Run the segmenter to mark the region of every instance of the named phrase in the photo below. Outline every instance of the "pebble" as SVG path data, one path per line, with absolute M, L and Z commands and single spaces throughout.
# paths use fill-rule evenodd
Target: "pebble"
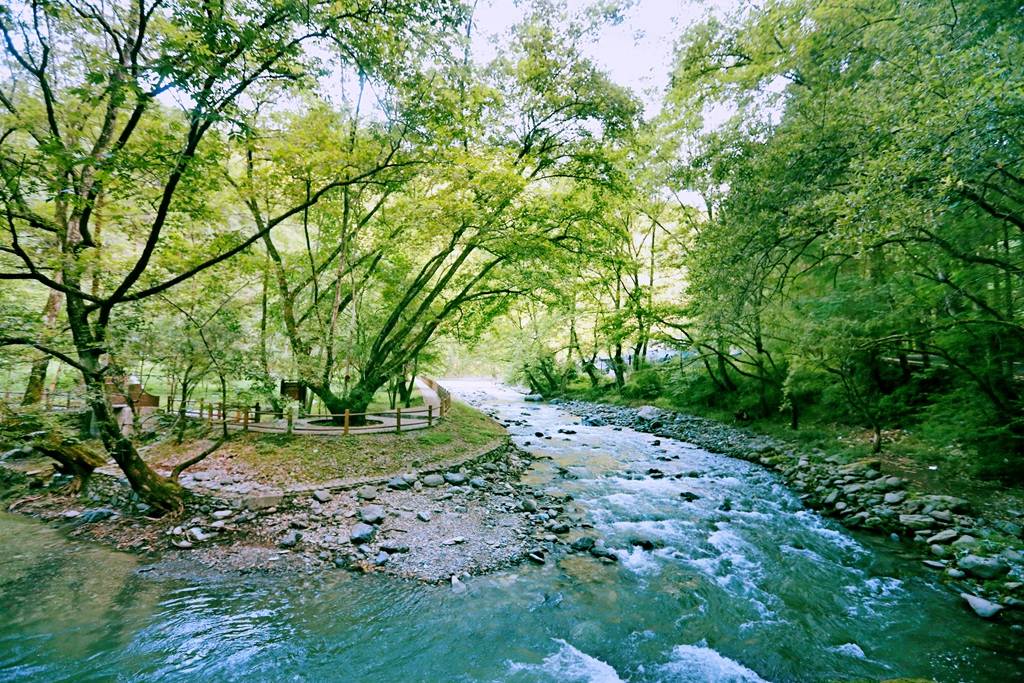
M 431 521 L 433 515 L 428 511 L 421 511 L 417 513 L 417 517 L 420 521 L 427 522 Z

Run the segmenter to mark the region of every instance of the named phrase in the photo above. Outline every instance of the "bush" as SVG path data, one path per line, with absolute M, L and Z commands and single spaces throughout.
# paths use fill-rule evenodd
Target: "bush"
M 645 368 L 635 372 L 630 378 L 628 383 L 622 388 L 621 393 L 623 397 L 631 399 L 643 399 L 647 400 L 656 398 L 661 395 L 663 388 L 659 373 L 654 368 Z

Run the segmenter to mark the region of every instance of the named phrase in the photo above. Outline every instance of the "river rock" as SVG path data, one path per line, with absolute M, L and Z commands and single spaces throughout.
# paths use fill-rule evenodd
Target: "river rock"
M 303 535 L 298 531 L 293 530 L 285 534 L 278 543 L 279 547 L 284 548 L 292 548 L 297 546 Z
M 523 400 L 529 402 L 542 402 L 544 399 L 542 395 L 537 393 L 532 393 L 525 396 Z
M 977 596 L 966 593 L 961 593 L 960 597 L 964 599 L 977 615 L 983 618 L 988 619 L 995 617 L 1000 612 L 1004 609 L 1002 605 L 987 600 Z
M 369 543 L 373 538 L 376 532 L 376 528 L 365 523 L 358 523 L 353 526 L 350 532 L 350 539 L 353 544 L 362 544 Z
M 520 506 L 523 511 L 532 513 L 538 510 L 537 502 L 529 498 L 525 498 L 520 501 Z
M 96 508 L 86 510 L 77 516 L 76 521 L 82 524 L 92 523 L 105 520 L 114 516 L 117 514 L 115 510 L 108 508 Z
M 964 534 L 951 544 L 957 548 L 963 548 L 972 546 L 977 543 L 977 539 L 969 534 Z
M 958 560 L 958 567 L 973 576 L 983 579 L 993 579 L 998 578 L 1008 573 L 1010 569 L 1009 565 L 1005 561 L 998 557 L 986 557 L 970 554 Z
M 423 485 L 432 488 L 440 486 L 445 483 L 445 478 L 438 474 L 428 474 L 421 479 Z
M 921 530 L 930 528 L 934 526 L 935 520 L 931 517 L 927 515 L 909 514 L 902 514 L 898 516 L 900 524 L 910 529 L 917 530 Z
M 697 500 L 701 498 L 699 495 L 689 491 L 680 492 L 679 496 L 688 502 L 692 502 Z
M 474 477 L 469 480 L 470 486 L 480 489 L 481 488 L 485 488 L 487 484 L 486 480 L 481 477 Z
M 952 523 L 953 519 L 951 511 L 946 510 L 934 510 L 929 513 L 929 516 L 936 520 L 945 524 Z
M 333 498 L 332 494 L 328 491 L 324 490 L 316 490 L 312 495 L 314 500 L 320 503 L 325 503 L 331 501 Z
M 573 541 L 570 545 L 571 549 L 576 551 L 587 552 L 595 545 L 595 538 L 587 536 L 583 536 Z
M 405 477 L 397 476 L 390 479 L 387 483 L 388 488 L 395 490 L 407 490 L 412 486 L 412 482 L 408 481 Z
M 902 503 L 907 497 L 906 491 L 893 491 L 885 494 L 883 499 L 885 504 L 892 505 L 896 505 Z
M 661 417 L 662 411 L 654 406 L 646 405 L 648 406 L 643 406 L 636 410 L 636 416 L 643 420 L 655 420 Z
M 379 505 L 367 505 L 360 508 L 357 513 L 359 519 L 367 524 L 377 524 L 383 521 L 386 517 L 386 513 L 383 507 Z
M 193 527 L 189 529 L 188 534 L 197 542 L 203 542 L 209 540 L 210 536 L 203 532 L 203 530 L 199 527 Z
M 464 474 L 457 472 L 446 472 L 443 476 L 444 480 L 450 484 L 455 485 L 460 485 L 466 482 L 467 478 Z
M 242 500 L 242 506 L 248 509 L 265 509 L 278 506 L 282 504 L 284 500 L 284 494 L 276 493 L 250 496 Z
M 356 493 L 357 498 L 364 500 L 375 500 L 378 494 L 377 490 L 372 486 L 366 485 L 358 489 Z
M 212 513 L 212 518 L 216 520 L 224 520 L 230 517 L 234 514 L 232 510 L 223 509 L 221 510 L 217 510 Z
M 946 529 L 928 538 L 926 542 L 930 545 L 941 544 L 946 544 L 950 543 L 958 537 L 958 531 L 951 529 Z
M 607 422 L 602 418 L 598 416 L 587 416 L 581 419 L 581 423 L 585 426 L 592 426 L 597 427 L 602 426 L 606 426 Z

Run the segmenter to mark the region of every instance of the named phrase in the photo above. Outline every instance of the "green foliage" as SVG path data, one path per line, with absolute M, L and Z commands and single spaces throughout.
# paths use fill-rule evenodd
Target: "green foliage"
M 629 381 L 621 390 L 622 396 L 628 399 L 654 399 L 661 395 L 663 389 L 659 372 L 653 368 L 644 368 L 632 374 Z

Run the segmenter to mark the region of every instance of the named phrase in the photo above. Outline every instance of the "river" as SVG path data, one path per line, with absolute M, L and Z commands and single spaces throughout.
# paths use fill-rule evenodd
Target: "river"
M 671 681 L 842 681 L 921 677 L 944 682 L 1024 680 L 1019 634 L 977 618 L 918 561 L 901 556 L 899 543 L 853 534 L 805 509 L 774 475 L 758 467 L 665 439 L 657 446 L 650 434 L 573 424 L 579 420 L 554 406 L 526 404 L 517 393 L 493 384 L 455 380 L 446 384 L 460 397 L 503 418 L 526 421 L 510 428 L 516 443 L 543 456 L 527 475 L 532 483 L 555 486 L 573 495 L 608 546 L 619 549 L 620 562 L 608 565 L 576 554 L 542 566 L 527 565 L 466 581 L 466 592 L 375 575 L 329 574 L 263 577 L 250 575 L 185 581 L 149 578 L 140 559 L 73 540 L 34 520 L 0 514 L 0 680 L 91 681 L 122 680 L 466 681 L 652 682 Z M 650 468 L 688 475 L 680 479 L 649 477 Z M 656 548 L 647 551 L 629 542 L 647 538 Z M 679 497 L 684 490 L 700 496 L 692 501 Z

